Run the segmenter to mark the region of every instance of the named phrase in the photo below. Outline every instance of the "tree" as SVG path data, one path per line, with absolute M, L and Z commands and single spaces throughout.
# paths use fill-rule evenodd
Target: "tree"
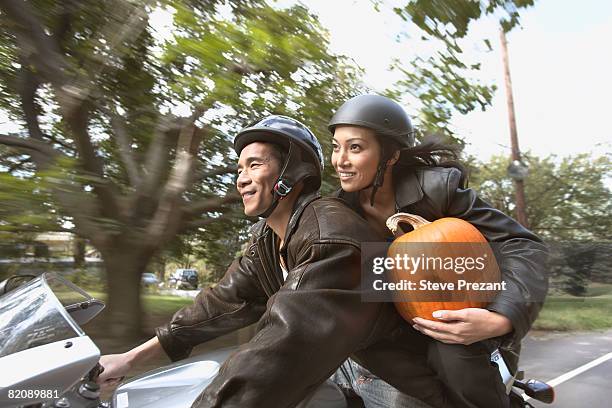
M 421 40 L 427 42 L 432 51 L 430 56 L 419 55 L 407 62 L 399 58 L 392 63 L 392 69 L 397 70 L 404 75 L 388 93 L 397 97 L 407 93 L 417 99 L 421 105 L 418 113 L 419 127 L 422 133 L 436 133 L 442 136 L 449 142 L 463 145 L 463 141 L 455 134 L 450 125 L 453 113 L 467 114 L 477 108 L 484 110 L 490 105 L 497 86 L 482 84 L 473 77 L 482 65 L 478 62 L 468 63 L 465 59 L 460 41 L 468 35 L 470 24 L 480 19 L 490 16 L 495 16 L 506 33 L 520 23 L 520 10 L 534 5 L 534 0 L 488 0 L 484 1 L 462 0 L 417 0 L 408 2 L 402 7 L 397 7 L 393 10 L 405 21 L 413 23 L 420 31 Z M 488 49 L 492 50 L 490 38 L 482 38 Z M 378 7 L 382 1 L 374 0 L 374 4 Z
M 41 251 L 45 252 L 36 240 L 37 234 L 47 231 L 63 231 L 62 223 L 57 210 L 46 191 L 44 178 L 40 177 L 24 178 L 0 173 L 0 227 L 0 258 L 20 258 L 26 255 L 26 248 L 34 245 L 36 255 L 43 255 Z M 19 233 L 15 233 L 14 225 L 19 225 Z M 7 268 L 1 268 L 0 273 L 0 281 L 2 273 Z
M 526 195 L 528 199 L 527 214 L 530 227 L 552 247 L 549 269 L 554 285 L 573 295 L 583 295 L 590 281 L 612 283 L 610 251 L 612 246 L 609 232 L 612 228 L 612 221 L 609 216 L 612 211 L 612 195 L 606 182 L 612 175 L 611 156 L 591 157 L 585 153 L 560 159 L 554 156 L 542 158 L 525 153 L 524 157 L 529 166 L 529 174 L 525 181 Z M 471 184 L 483 198 L 505 213 L 513 214 L 515 209 L 512 181 L 506 172 L 511 159 L 497 155 L 487 163 L 472 163 Z
M 586 154 L 566 157 L 560 159 L 553 155 L 543 158 L 526 153 L 523 157 L 529 168 L 529 174 L 525 180 L 526 196 L 529 198 L 527 212 L 529 224 L 533 230 L 547 239 L 555 241 L 600 241 L 609 240 L 609 232 L 612 225 L 609 215 L 612 210 L 611 192 L 605 181 L 612 175 L 611 155 L 593 158 Z M 495 156 L 487 163 L 480 163 L 472 169 L 470 180 L 473 187 L 497 208 L 509 214 L 513 214 L 515 208 L 512 181 L 507 174 L 507 168 L 511 159 L 501 156 Z
M 11 180 L 29 183 L 41 181 L 44 204 L 57 209 L 57 226 L 88 240 L 102 254 L 108 278 L 110 334 L 130 336 L 139 335 L 142 314 L 139 293 L 140 276 L 152 258 L 178 235 L 199 231 L 213 241 L 224 234 L 218 223 L 229 222 L 223 217 L 234 216 L 238 198 L 233 188 L 234 159 L 229 134 L 269 112 L 299 116 L 320 131 L 333 111 L 354 90 L 355 74 L 338 58 L 329 54 L 325 34 L 313 16 L 301 5 L 278 11 L 259 0 L 215 1 L 179 0 L 133 2 L 121 0 L 98 1 L 88 0 L 7 0 L 0 3 L 0 105 L 22 129 L 14 134 L 0 135 L 2 165 Z M 153 15 L 171 15 L 172 27 L 166 35 L 157 34 Z M 6 219 L 3 224 L 18 231 L 21 226 Z

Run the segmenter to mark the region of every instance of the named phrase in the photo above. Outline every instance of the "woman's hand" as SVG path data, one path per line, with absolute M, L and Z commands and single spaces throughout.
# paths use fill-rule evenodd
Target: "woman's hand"
M 467 308 L 453 311 L 449 310 L 441 310 L 433 312 L 433 317 L 442 321 L 433 321 L 416 317 L 418 318 L 413 318 L 414 328 L 422 333 L 442 342 L 452 344 L 461 344 L 468 345 L 483 340 L 503 335 L 511 332 L 513 328 L 509 319 L 501 314 L 484 309 L 478 308 Z

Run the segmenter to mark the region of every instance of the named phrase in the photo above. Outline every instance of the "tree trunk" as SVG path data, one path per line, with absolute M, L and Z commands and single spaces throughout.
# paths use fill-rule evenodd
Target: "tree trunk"
M 157 269 L 157 273 L 160 280 L 160 282 L 165 282 L 166 277 L 165 275 L 166 263 L 165 258 L 161 257 L 158 258 Z
M 84 269 L 85 265 L 85 260 L 86 244 L 84 239 L 76 236 L 74 236 L 73 243 L 73 255 L 74 265 L 75 269 Z
M 102 252 L 107 276 L 108 294 L 108 309 L 105 317 L 109 335 L 115 337 L 120 337 L 127 340 L 136 340 L 142 338 L 143 311 L 140 296 L 140 288 L 141 276 L 153 255 L 142 248 L 131 245 L 117 245 L 113 248 Z

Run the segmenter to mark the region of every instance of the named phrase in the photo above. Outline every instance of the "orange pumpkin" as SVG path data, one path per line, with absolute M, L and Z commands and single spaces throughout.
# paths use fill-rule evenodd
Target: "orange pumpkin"
M 387 251 L 387 256 L 393 258 L 406 255 L 414 257 L 425 253 L 431 257 L 446 255 L 451 258 L 466 257 L 487 259 L 485 270 L 470 271 L 459 276 L 455 270 L 450 271 L 433 268 L 415 268 L 411 273 L 404 269 L 392 268 L 388 276 L 391 282 L 413 282 L 417 288 L 422 280 L 443 289 L 436 291 L 399 290 L 395 292 L 395 305 L 399 313 L 410 323 L 414 317 L 436 320 L 431 314 L 437 310 L 457 310 L 467 308 L 484 308 L 497 293 L 498 289 L 485 291 L 481 289 L 467 289 L 459 290 L 457 284 L 460 277 L 463 283 L 469 282 L 469 288 L 482 287 L 489 283 L 500 283 L 500 272 L 493 253 L 484 236 L 470 223 L 460 219 L 449 217 L 430 222 L 419 216 L 405 213 L 397 213 L 387 220 L 387 226 L 397 237 Z M 409 223 L 414 230 L 407 233 L 397 233 L 399 223 Z M 453 280 L 455 284 L 453 291 L 445 290 Z M 432 245 L 437 242 L 442 245 Z

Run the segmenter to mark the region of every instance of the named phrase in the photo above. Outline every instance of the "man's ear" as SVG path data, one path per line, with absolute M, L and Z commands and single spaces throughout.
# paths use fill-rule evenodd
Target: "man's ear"
M 399 159 L 400 155 L 400 151 L 398 150 L 396 151 L 395 151 L 393 155 L 387 162 L 387 166 L 390 167 L 391 167 L 397 163 Z

